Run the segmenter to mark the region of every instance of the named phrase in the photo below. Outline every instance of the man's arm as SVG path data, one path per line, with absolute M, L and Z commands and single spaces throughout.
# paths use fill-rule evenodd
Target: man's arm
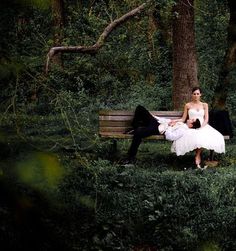
M 163 117 L 159 117 L 155 115 L 152 115 L 160 124 L 165 123 L 169 123 L 173 120 Z
M 177 128 L 169 126 L 166 131 L 165 134 L 166 139 L 170 141 L 174 141 L 178 139 L 183 136 L 187 128 L 187 126 L 185 125 L 177 127 L 175 127 Z

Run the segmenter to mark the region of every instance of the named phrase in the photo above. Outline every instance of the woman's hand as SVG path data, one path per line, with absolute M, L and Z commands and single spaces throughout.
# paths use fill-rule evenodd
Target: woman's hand
M 168 123 L 169 126 L 173 126 L 178 122 L 176 120 L 172 120 Z

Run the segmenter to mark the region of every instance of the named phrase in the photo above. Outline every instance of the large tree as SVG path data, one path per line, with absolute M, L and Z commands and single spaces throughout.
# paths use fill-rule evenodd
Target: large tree
M 230 16 L 228 28 L 227 47 L 224 60 L 222 67 L 220 71 L 218 82 L 215 90 L 215 94 L 213 100 L 213 109 L 216 110 L 225 110 L 226 108 L 226 101 L 228 94 L 229 89 L 233 84 L 236 85 L 236 1 L 234 0 L 228 0 L 228 4 L 229 8 Z
M 173 90 L 172 94 L 173 108 L 176 110 L 182 109 L 184 103 L 190 100 L 191 91 L 193 86 L 198 86 L 197 71 L 197 61 L 195 45 L 194 20 L 194 0 L 178 0 L 176 5 L 174 6 L 173 11 L 174 18 L 173 19 Z

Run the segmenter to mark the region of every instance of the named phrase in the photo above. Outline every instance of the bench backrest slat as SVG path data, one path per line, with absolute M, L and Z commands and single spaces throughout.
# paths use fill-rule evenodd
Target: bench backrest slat
M 131 121 L 133 117 L 133 115 L 125 116 L 121 115 L 123 116 L 116 116 L 118 115 L 112 116 L 113 115 L 103 116 L 103 115 L 99 117 L 99 120 L 102 121 L 102 120 L 109 121 Z
M 100 120 L 99 122 L 99 126 L 102 127 L 127 127 L 131 126 L 131 120 L 127 121 L 114 121 L 104 120 Z
M 99 116 L 103 116 L 101 115 L 108 116 L 132 116 L 134 115 L 134 111 L 116 110 L 103 110 L 99 111 Z M 181 117 L 183 113 L 182 111 L 150 111 L 153 115 L 165 117 L 173 116 L 176 117 Z
M 119 110 L 102 110 L 100 111 L 99 112 L 99 134 L 101 137 L 108 138 L 132 138 L 132 135 L 124 134 L 127 130 L 132 130 L 131 123 L 133 119 L 134 113 L 133 111 Z M 152 114 L 156 116 L 170 118 L 170 119 L 174 119 L 181 118 L 183 113 L 182 111 L 151 111 Z M 164 139 L 163 135 L 154 135 L 156 136 L 148 137 L 151 139 Z M 224 135 L 225 140 L 230 138 L 228 135 Z
M 131 127 L 131 123 L 133 119 L 134 113 L 133 111 L 117 110 L 103 110 L 99 112 L 99 131 L 100 135 L 106 135 L 115 134 L 113 135 L 121 134 L 128 130 L 132 129 Z M 181 111 L 151 111 L 152 114 L 156 116 L 169 118 L 172 119 L 176 119 L 181 117 L 183 112 Z

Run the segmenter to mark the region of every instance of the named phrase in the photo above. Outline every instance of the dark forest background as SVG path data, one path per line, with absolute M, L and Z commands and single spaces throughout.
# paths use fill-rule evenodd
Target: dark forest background
M 226 154 L 215 156 L 220 165 L 201 171 L 194 170 L 192 153 L 180 157 L 170 154 L 170 142 L 150 142 L 141 145 L 137 165 L 126 169 L 120 163 L 131 141 L 118 141 L 118 151 L 112 151 L 113 141 L 101 140 L 98 134 L 98 111 L 102 109 L 117 109 L 134 110 L 139 103 L 151 110 L 182 110 L 186 90 L 197 84 L 202 88 L 204 101 L 209 103 L 210 110 L 228 112 L 234 133 L 236 122 L 236 91 L 235 40 L 236 7 L 232 0 L 148 1 L 148 7 L 113 30 L 96 53 L 61 52 L 50 58 L 49 69 L 46 73 L 47 55 L 51 48 L 59 46 L 90 46 L 95 43 L 107 25 L 145 2 L 140 0 L 12 0 L 8 1 L 2 0 L 0 4 L 0 196 L 0 245 L 6 245 L 5 250 L 101 250 L 205 250 L 236 250 L 236 189 L 236 154 L 234 137 L 226 142 Z M 176 79 L 175 48 L 175 28 L 183 6 L 190 8 L 193 14 L 197 70 L 197 82 L 184 83 Z M 184 47 L 184 42 L 178 39 L 177 44 Z M 202 157 L 207 158 L 208 154 L 205 150 Z

